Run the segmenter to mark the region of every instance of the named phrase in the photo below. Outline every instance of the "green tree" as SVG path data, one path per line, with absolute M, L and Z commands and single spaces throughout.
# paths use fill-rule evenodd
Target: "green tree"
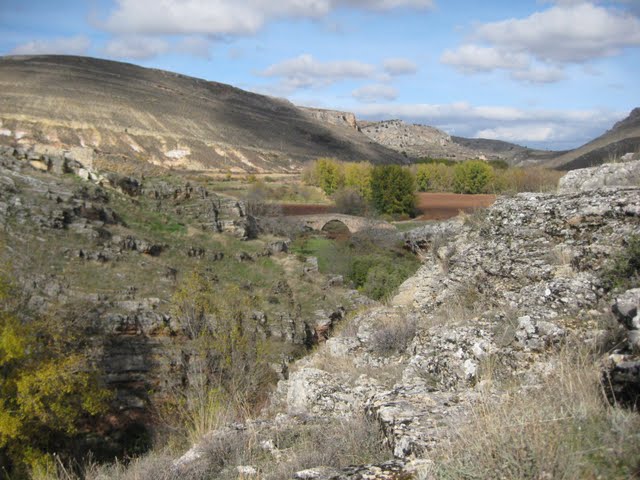
M 450 192 L 453 188 L 453 167 L 442 163 L 428 163 L 418 164 L 416 168 L 416 181 L 418 190 L 424 192 Z
M 373 166 L 367 162 L 362 162 L 358 163 L 354 162 L 349 162 L 344 164 L 343 163 L 344 181 L 344 186 L 355 190 L 366 201 L 370 201 L 372 196 L 371 182 Z
M 321 158 L 315 161 L 313 172 L 313 177 L 316 185 L 322 189 L 327 195 L 331 195 L 342 186 L 344 185 L 344 175 L 342 166 L 340 162 L 334 159 L 328 158 Z
M 51 454 L 56 453 L 62 454 L 73 446 L 73 440 L 89 417 L 105 412 L 111 393 L 100 386 L 98 372 L 89 369 L 85 355 L 75 347 L 73 334 L 54 327 L 56 320 L 25 315 L 17 289 L 10 283 L 5 275 L 0 275 L 0 469 L 11 473 L 12 478 L 20 478 L 46 467 L 52 460 Z
M 373 204 L 378 211 L 383 214 L 398 215 L 414 215 L 415 211 L 415 181 L 413 176 L 409 169 L 396 165 L 384 165 L 374 167 L 372 173 L 372 179 L 371 183 Z
M 457 164 L 454 168 L 454 191 L 457 193 L 475 194 L 484 193 L 488 193 L 494 178 L 494 173 L 492 167 L 483 161 L 477 160 L 473 160 Z

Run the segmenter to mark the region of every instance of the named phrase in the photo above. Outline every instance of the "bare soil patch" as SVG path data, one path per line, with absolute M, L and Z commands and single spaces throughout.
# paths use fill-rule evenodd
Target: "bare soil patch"
M 417 207 L 418 213 L 415 219 L 420 221 L 433 220 L 442 220 L 454 217 L 458 215 L 460 211 L 471 212 L 479 208 L 486 208 L 490 206 L 495 202 L 496 196 L 489 194 L 481 194 L 475 195 L 447 193 L 417 193 Z M 284 203 L 281 206 L 283 215 L 288 216 L 300 216 L 333 213 L 335 209 L 334 205 L 320 204 Z
M 479 208 L 486 208 L 492 205 L 496 199 L 496 195 L 486 194 L 479 194 L 475 195 L 447 193 L 417 193 L 417 205 L 418 215 L 415 220 L 443 220 L 457 216 L 460 211 L 471 212 Z

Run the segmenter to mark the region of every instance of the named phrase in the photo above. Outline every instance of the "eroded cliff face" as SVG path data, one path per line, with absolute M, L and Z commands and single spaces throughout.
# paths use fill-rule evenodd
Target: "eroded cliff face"
M 304 111 L 312 117 L 325 123 L 349 128 L 357 131 L 358 129 L 355 113 L 332 110 L 313 108 L 301 107 L 303 111 Z
M 495 375 L 520 385 L 521 391 L 538 388 L 540 382 L 559 367 L 557 353 L 560 345 L 572 342 L 595 346 L 606 337 L 605 328 L 613 300 L 602 277 L 611 261 L 626 243 L 640 235 L 640 187 L 619 187 L 564 194 L 523 194 L 501 198 L 488 210 L 406 233 L 406 245 L 424 256 L 424 264 L 415 276 L 405 282 L 388 305 L 375 305 L 355 316 L 343 329 L 314 354 L 295 363 L 287 379 L 280 382 L 273 402 L 271 415 L 243 426 L 275 447 L 269 453 L 272 463 L 285 462 L 286 452 L 277 450 L 279 434 L 304 419 L 305 424 L 330 424 L 365 414 L 377 421 L 395 461 L 347 469 L 319 467 L 297 472 L 293 478 L 334 479 L 368 478 L 395 479 L 404 474 L 428 478 L 433 466 L 430 454 L 452 438 L 481 398 L 505 396 Z M 632 345 L 624 343 L 604 362 L 614 362 L 611 376 L 622 391 L 637 392 L 640 379 Z M 632 330 L 629 339 L 638 338 L 635 305 L 640 300 L 635 289 L 618 301 L 619 318 Z M 177 473 L 207 462 L 207 449 L 197 446 L 175 465 Z

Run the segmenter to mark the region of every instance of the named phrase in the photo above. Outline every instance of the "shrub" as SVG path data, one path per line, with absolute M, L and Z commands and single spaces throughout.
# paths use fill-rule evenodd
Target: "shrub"
M 505 170 L 509 168 L 509 164 L 505 160 L 499 159 L 495 159 L 497 160 L 489 160 L 488 163 L 492 168 L 501 170 Z
M 433 158 L 425 157 L 419 159 L 415 161 L 415 164 L 419 165 L 420 164 L 440 164 L 448 166 L 452 166 L 456 164 L 457 163 L 455 160 L 438 158 Z
M 337 212 L 352 215 L 364 215 L 367 211 L 368 206 L 366 200 L 355 188 L 345 187 L 336 191 L 333 196 L 334 201 Z
M 379 213 L 395 215 L 415 215 L 415 181 L 413 176 L 409 170 L 398 165 L 385 165 L 374 167 L 371 180 L 373 204 Z
M 453 181 L 454 191 L 457 193 L 476 194 L 488 192 L 493 180 L 494 176 L 492 167 L 483 161 L 473 160 L 457 164 L 454 168 L 454 177 Z
M 256 180 L 252 184 L 247 193 L 245 198 L 246 212 L 249 215 L 257 217 L 271 217 L 281 215 L 281 207 L 278 205 L 270 202 L 271 191 L 264 182 Z
M 234 285 L 220 286 L 199 271 L 194 271 L 181 282 L 172 299 L 173 313 L 183 327 L 185 333 L 192 341 L 191 345 L 194 353 L 189 363 L 187 373 L 187 383 L 184 389 L 173 393 L 174 397 L 165 408 L 186 430 L 187 435 L 193 440 L 217 424 L 220 415 L 225 416 L 232 398 L 236 407 L 251 408 L 263 402 L 274 377 L 274 373 L 268 366 L 274 355 L 274 346 L 270 341 L 258 337 L 252 315 L 258 305 L 258 299 L 246 290 Z
M 408 316 L 400 315 L 387 318 L 379 324 L 372 338 L 372 350 L 383 355 L 390 355 L 394 353 L 400 353 L 404 351 L 416 334 L 416 324 L 414 320 Z
M 344 186 L 357 192 L 362 198 L 366 202 L 370 201 L 372 196 L 371 183 L 373 167 L 369 163 L 363 162 L 359 163 L 350 162 L 343 164 L 344 178 Z
M 604 275 L 605 284 L 610 288 L 617 289 L 624 289 L 633 288 L 640 285 L 640 235 L 634 235 L 627 240 L 626 245 L 618 254 L 614 256 Z
M 333 241 L 326 238 L 299 238 L 292 244 L 292 251 L 305 256 L 317 256 L 320 272 L 343 275 L 345 279 L 351 282 L 353 286 L 372 298 L 380 300 L 388 297 L 402 282 L 416 271 L 420 264 L 416 257 L 395 245 L 381 245 L 365 240 L 360 240 L 354 235 L 348 242 L 342 241 Z
M 495 191 L 500 192 L 543 192 L 556 191 L 558 182 L 563 173 L 558 171 L 537 167 L 528 167 L 526 168 L 512 168 L 495 171 L 494 186 Z

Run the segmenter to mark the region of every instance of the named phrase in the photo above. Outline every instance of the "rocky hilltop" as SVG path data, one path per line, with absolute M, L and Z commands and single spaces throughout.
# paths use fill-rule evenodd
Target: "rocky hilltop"
M 439 158 L 463 159 L 477 157 L 476 153 L 453 142 L 451 136 L 436 128 L 428 126 L 408 124 L 401 120 L 386 120 L 378 122 L 372 122 L 360 121 L 359 124 L 362 132 L 370 138 L 377 142 L 412 158 L 428 157 Z
M 390 303 L 373 305 L 349 320 L 312 355 L 295 363 L 273 399 L 271 416 L 211 433 L 206 439 L 173 464 L 177 476 L 211 466 L 217 437 L 262 444 L 262 455 L 242 457 L 243 464 L 229 464 L 219 471 L 222 479 L 230 472 L 269 472 L 264 463 L 283 464 L 290 460 L 283 437 L 300 426 L 317 425 L 329 432 L 335 422 L 346 425 L 363 415 L 376 420 L 392 458 L 367 465 L 338 468 L 321 464 L 295 472 L 292 478 L 329 480 L 348 479 L 450 478 L 441 470 L 476 448 L 480 456 L 466 465 L 480 478 L 495 478 L 495 472 L 476 459 L 496 458 L 504 478 L 558 478 L 570 468 L 555 449 L 549 458 L 536 457 L 539 446 L 529 442 L 539 426 L 542 446 L 548 444 L 554 436 L 570 435 L 582 416 L 607 411 L 599 395 L 598 375 L 604 371 L 609 396 L 621 405 L 637 405 L 640 379 L 637 309 L 639 289 L 611 294 L 610 267 L 622 250 L 640 236 L 640 186 L 615 186 L 615 181 L 601 182 L 610 186 L 555 194 L 522 194 L 500 198 L 489 210 L 408 232 L 404 238 L 408 247 L 423 255 L 424 263 L 416 275 L 405 282 Z M 628 470 L 612 471 L 587 455 L 577 461 L 575 478 L 594 475 L 627 477 Z M 584 414 L 583 390 L 577 389 L 583 369 L 593 379 L 595 403 Z M 636 439 L 640 428 L 636 414 L 613 409 L 612 416 L 630 427 Z M 566 356 L 589 347 L 597 359 L 574 367 Z M 619 458 L 637 459 L 638 450 L 623 437 L 605 441 L 620 442 Z M 507 432 L 511 421 L 523 425 L 514 435 L 532 432 L 532 437 L 492 437 L 493 429 Z M 544 412 L 550 400 L 561 403 L 557 413 Z M 514 406 L 523 404 L 518 417 L 506 417 Z M 526 460 L 526 473 L 520 460 L 509 465 L 510 454 Z M 458 448 L 467 436 L 473 437 L 466 448 Z M 486 415 L 488 423 L 477 426 Z M 491 418 L 491 407 L 499 410 Z
M 368 160 L 374 163 L 398 163 L 404 160 L 399 154 L 371 141 L 356 129 L 318 120 L 319 113 L 298 108 L 286 100 L 255 94 L 227 85 L 128 64 L 91 58 L 67 56 L 0 57 L 0 143 L 16 147 L 39 144 L 64 150 L 80 146 L 125 163 L 143 160 L 165 168 L 194 170 L 272 172 L 296 170 L 306 161 L 323 156 L 335 157 L 344 160 Z
M 497 159 L 502 159 L 513 165 L 518 165 L 530 163 L 538 163 L 558 155 L 558 152 L 552 152 L 537 150 L 506 142 L 484 139 L 472 139 L 448 135 L 447 133 L 434 127 L 416 124 L 408 124 L 401 120 L 387 120 L 378 122 L 358 121 L 362 132 L 373 140 L 408 157 L 415 158 L 441 158 L 461 161 L 474 158 L 490 160 Z

